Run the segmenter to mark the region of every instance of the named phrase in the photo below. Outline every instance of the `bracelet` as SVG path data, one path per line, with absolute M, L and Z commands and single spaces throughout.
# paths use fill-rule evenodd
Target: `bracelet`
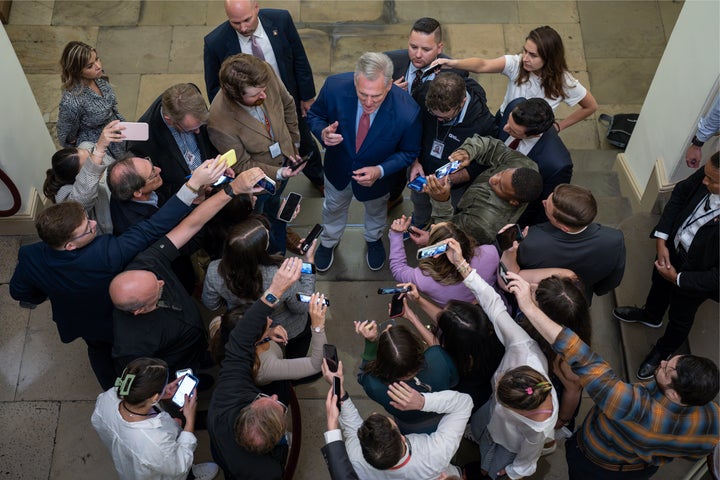
M 340 398 L 340 401 L 343 402 L 349 399 L 349 393 L 346 391 L 344 395 Z
M 227 184 L 223 189 L 224 192 L 232 199 L 236 197 L 237 196 L 232 189 L 231 185 Z
M 458 271 L 459 271 L 468 267 L 469 267 L 468 261 L 464 259 L 462 263 L 456 267 Z
M 195 194 L 199 194 L 199 189 L 197 189 L 191 186 L 188 180 L 188 182 L 185 183 L 185 186 Z
M 698 136 L 693 136 L 692 140 L 691 141 L 692 145 L 699 147 L 701 147 L 703 146 L 705 142 L 701 141 L 696 137 Z

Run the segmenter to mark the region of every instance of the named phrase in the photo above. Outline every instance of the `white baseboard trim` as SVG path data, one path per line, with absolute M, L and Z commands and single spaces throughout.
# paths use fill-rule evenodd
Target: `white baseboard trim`
M 34 235 L 37 233 L 35 227 L 35 220 L 38 214 L 45 208 L 44 197 L 40 195 L 33 186 L 30 195 L 30 205 L 26 212 L 16 214 L 10 217 L 0 218 L 0 235 Z

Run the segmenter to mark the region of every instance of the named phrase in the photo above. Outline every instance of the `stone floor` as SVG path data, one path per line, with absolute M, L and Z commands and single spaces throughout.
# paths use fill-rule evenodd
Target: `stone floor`
M 603 113 L 638 112 L 682 3 L 663 1 L 374 1 L 261 1 L 263 7 L 289 8 L 300 30 L 319 88 L 328 74 L 351 70 L 355 58 L 363 51 L 403 48 L 412 21 L 425 15 L 440 19 L 446 32 L 446 53 L 456 57 L 473 55 L 491 57 L 520 50 L 524 34 L 539 24 L 550 24 L 563 35 L 571 71 L 593 92 Z M 60 92 L 57 60 L 66 41 L 79 39 L 96 46 L 119 97 L 120 111 L 130 120 L 138 118 L 156 96 L 173 83 L 190 81 L 202 86 L 202 37 L 225 19 L 221 1 L 28 1 L 14 1 L 7 30 L 50 130 L 54 129 Z M 56 479 L 115 478 L 111 459 L 88 422 L 99 390 L 90 370 L 81 341 L 66 346 L 60 343 L 46 303 L 31 311 L 21 309 L 9 298 L 8 285 L 20 245 L 38 240 L 32 237 L 0 237 L 0 432 L 0 478 Z M 388 268 L 372 273 L 366 267 L 361 229 L 362 211 L 355 206 L 351 211 L 350 224 L 330 272 L 319 276 L 318 289 L 334 300 L 327 329 L 330 341 L 337 345 L 341 361 L 354 368 L 358 365 L 362 342 L 352 333 L 351 320 L 384 317 L 386 299 L 374 294 L 377 287 L 393 284 Z M 630 212 L 613 188 L 613 179 L 604 175 L 608 169 L 589 150 L 610 150 L 594 117 L 560 134 L 575 154 L 577 181 L 603 197 L 599 219 L 604 223 L 616 224 Z M 298 388 L 303 414 L 302 453 L 295 479 L 328 479 L 319 450 L 325 425 L 323 404 L 327 386 L 320 381 Z M 616 325 L 609 316 L 615 300 L 610 295 L 594 299 L 595 347 L 620 371 L 624 371 Z M 304 179 L 294 179 L 289 188 L 304 195 L 303 211 L 294 223 L 301 234 L 319 219 L 320 200 Z M 563 479 L 567 477 L 562 447 L 554 454 L 540 460 L 534 479 Z M 489 108 L 497 110 L 505 89 L 504 77 L 486 74 L 479 79 L 488 92 Z M 347 387 L 363 414 L 378 409 L 351 380 Z M 658 479 L 680 478 L 689 464 L 676 462 L 656 475 Z M 200 431 L 196 461 L 210 460 L 207 434 Z M 392 218 L 410 210 L 408 199 L 392 213 Z M 590 401 L 583 401 L 583 411 L 587 411 Z M 209 400 L 201 395 L 201 407 Z M 569 111 L 561 106 L 560 117 Z M 605 151 L 604 161 L 614 153 Z

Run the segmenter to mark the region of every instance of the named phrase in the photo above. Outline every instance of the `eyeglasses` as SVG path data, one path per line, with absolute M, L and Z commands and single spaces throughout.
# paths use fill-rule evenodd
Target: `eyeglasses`
M 450 122 L 458 116 L 462 109 L 462 105 L 446 112 L 442 112 L 435 110 L 431 111 L 432 115 L 436 117 L 439 122 L 446 123 Z
M 667 370 L 676 371 L 676 368 L 671 367 L 667 366 L 669 365 L 669 361 L 667 362 L 665 362 L 665 366 L 664 367 L 660 367 L 662 368 L 664 373 L 667 378 L 670 378 L 670 374 Z
M 92 220 L 88 219 L 87 215 L 85 215 L 85 220 L 87 221 L 87 225 L 85 231 L 82 233 L 76 236 L 69 239 L 67 243 L 69 243 L 79 239 L 87 235 L 95 233 L 96 229 L 97 223 Z
M 268 398 L 272 400 L 283 408 L 284 415 L 285 414 L 286 414 L 288 410 L 288 406 L 286 405 L 282 402 L 278 400 L 274 399 L 270 396 L 266 394 L 262 393 L 257 393 L 259 394 L 255 397 L 254 401 L 256 401 L 261 398 Z
M 159 176 L 159 168 L 153 165 L 151 171 L 150 175 L 144 180 L 146 184 L 153 180 L 157 177 Z

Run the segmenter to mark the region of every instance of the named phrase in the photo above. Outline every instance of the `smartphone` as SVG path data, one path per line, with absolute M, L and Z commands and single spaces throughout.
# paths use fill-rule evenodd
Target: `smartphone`
M 176 378 L 179 378 L 187 374 L 193 375 L 193 371 L 191 368 L 187 368 L 185 369 L 177 370 L 176 373 Z
M 296 163 L 292 163 L 288 165 L 292 171 L 294 171 L 304 164 L 307 163 L 314 153 L 312 150 L 311 152 L 306 155 L 302 157 L 300 161 Z
M 336 404 L 339 411 L 341 410 L 341 385 L 340 378 L 336 376 L 333 376 L 333 392 L 336 397 Z
M 503 232 L 496 235 L 496 239 L 498 247 L 501 251 L 507 250 L 513 246 L 513 242 L 516 241 L 520 242 L 524 239 L 520 225 L 514 224 Z
M 507 276 L 508 271 L 506 266 L 501 262 L 499 264 L 499 273 L 501 278 L 505 284 L 507 286 L 510 280 Z
M 302 195 L 294 192 L 290 192 L 287 197 L 283 200 L 277 216 L 278 219 L 284 222 L 290 222 L 292 219 L 296 209 L 302 199 Z
M 149 130 L 148 123 L 140 122 L 120 122 L 116 125 L 119 127 L 122 126 L 126 128 L 118 132 L 125 136 L 125 140 L 129 140 L 146 141 L 149 139 Z
M 310 232 L 302 243 L 300 248 L 302 255 L 306 254 L 314 240 L 319 237 L 323 230 L 323 226 L 317 223 Z
M 301 293 L 296 293 L 296 298 L 301 302 L 305 303 L 309 303 L 311 298 L 311 294 Z M 325 302 L 324 300 L 325 305 L 329 307 L 330 303 L 328 298 L 325 298 Z
M 270 194 L 274 195 L 276 191 L 276 182 L 267 176 L 265 176 L 258 181 L 256 185 L 260 186 L 262 188 Z
M 229 176 L 222 175 L 216 182 L 212 184 L 215 187 L 228 183 L 234 180 L 232 177 L 227 177 Z
M 198 378 L 191 374 L 186 374 L 182 379 L 179 384 L 177 390 L 172 398 L 172 402 L 178 406 L 182 408 L 185 402 L 185 394 L 192 397 L 192 393 L 197 386 L 199 382 Z
M 418 176 L 412 181 L 407 184 L 407 187 L 412 190 L 419 192 L 421 192 L 424 186 L 427 182 L 426 178 L 421 176 Z
M 389 316 L 391 318 L 396 318 L 402 316 L 404 313 L 404 308 L 403 295 L 399 293 L 393 295 L 391 303 L 390 311 Z
M 377 294 L 393 294 L 402 293 L 406 293 L 410 290 L 406 287 L 392 287 L 388 288 L 378 288 Z
M 418 260 L 429 257 L 444 253 L 446 252 L 448 247 L 447 243 L 441 243 L 418 249 L 417 254 L 417 258 Z
M 328 344 L 324 344 L 323 349 L 323 357 L 326 361 L 328 368 L 332 373 L 337 372 L 338 368 L 338 360 L 337 351 L 335 345 Z
M 316 268 L 314 264 L 304 262 L 302 263 L 301 272 L 303 274 L 315 274 L 316 272 Z
M 456 161 L 452 161 L 439 168 L 435 171 L 435 175 L 438 180 L 458 170 L 462 162 Z
M 236 153 L 234 149 L 231 149 L 222 155 L 218 161 L 218 165 L 224 161 L 226 167 L 232 167 L 237 161 Z

